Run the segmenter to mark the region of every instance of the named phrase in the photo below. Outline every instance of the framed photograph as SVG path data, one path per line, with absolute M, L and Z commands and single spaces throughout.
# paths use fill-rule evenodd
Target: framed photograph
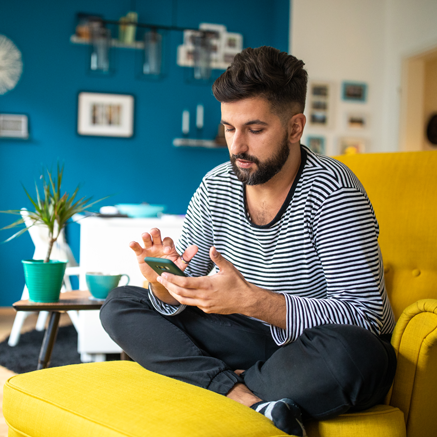
M 314 127 L 319 127 L 326 128 L 332 126 L 332 105 L 332 85 L 327 82 L 310 82 L 309 87 L 308 105 L 309 117 L 308 115 L 309 124 Z
M 308 136 L 307 139 L 307 144 L 308 148 L 314 152 L 320 154 L 325 154 L 325 141 L 324 137 L 316 136 Z
M 28 139 L 28 118 L 26 115 L 6 114 L 0 114 L 0 137 L 5 138 Z
M 365 152 L 365 140 L 362 138 L 343 137 L 339 139 L 339 154 L 351 155 Z
M 129 95 L 80 92 L 78 99 L 78 134 L 96 136 L 121 137 L 129 138 L 133 136 L 134 97 Z
M 225 33 L 224 36 L 224 50 L 227 52 L 238 52 L 242 51 L 242 34 L 236 33 Z
M 177 51 L 177 64 L 180 66 L 186 66 L 193 67 L 194 65 L 194 46 L 179 45 Z
M 347 101 L 356 102 L 365 102 L 367 99 L 367 84 L 363 83 L 349 82 L 343 82 L 342 87 L 342 96 L 343 100 Z
M 346 125 L 347 129 L 356 130 L 365 130 L 368 126 L 368 116 L 364 114 L 353 113 L 350 113 L 346 114 Z

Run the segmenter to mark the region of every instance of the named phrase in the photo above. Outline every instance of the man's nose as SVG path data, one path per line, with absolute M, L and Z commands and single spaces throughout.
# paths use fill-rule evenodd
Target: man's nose
M 233 136 L 232 138 L 232 142 L 230 146 L 230 153 L 234 155 L 238 155 L 247 151 L 248 149 L 247 140 L 245 136 L 245 135 L 238 131 L 236 131 Z

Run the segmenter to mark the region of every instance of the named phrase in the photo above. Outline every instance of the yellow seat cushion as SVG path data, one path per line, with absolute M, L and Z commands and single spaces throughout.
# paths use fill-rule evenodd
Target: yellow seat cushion
M 406 437 L 406 430 L 403 413 L 397 408 L 385 405 L 378 405 L 363 412 L 347 414 L 341 415 L 331 420 L 316 422 L 311 422 L 305 425 L 309 437 Z
M 28 436 L 36 437 L 131 436 L 231 437 L 238 436 L 264 437 L 285 435 L 262 415 L 227 398 L 206 390 L 147 371 L 136 363 L 124 361 L 84 364 L 42 370 L 15 376 L 9 379 L 4 388 L 4 399 L 3 412 L 10 429 L 9 437 Z M 405 436 L 405 427 L 402 413 L 399 409 L 387 406 L 378 406 L 363 413 L 342 415 L 332 420 L 308 424 L 308 436 L 339 437 L 345 436 L 364 437 L 374 436 L 399 437 Z
M 47 369 L 15 376 L 9 379 L 5 385 L 3 410 L 4 416 L 11 430 L 10 436 L 54 437 L 113 436 L 151 436 L 224 437 L 243 436 L 264 437 L 285 435 L 262 415 L 221 395 L 147 371 L 136 363 L 124 361 L 83 364 Z

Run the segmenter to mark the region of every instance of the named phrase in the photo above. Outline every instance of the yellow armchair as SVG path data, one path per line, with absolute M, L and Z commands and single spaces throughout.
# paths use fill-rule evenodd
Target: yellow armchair
M 437 152 L 410 152 L 412 153 L 372 154 L 339 157 L 360 179 L 367 191 L 374 207 L 380 226 L 380 244 L 384 260 L 386 281 L 389 297 L 398 320 L 392 340 L 398 357 L 398 366 L 394 383 L 384 405 L 379 405 L 364 412 L 343 415 L 331 420 L 307 423 L 308 437 L 402 437 L 437 436 L 437 351 L 437 197 L 434 192 L 437 187 Z M 119 361 L 115 362 L 84 364 L 42 370 L 12 377 L 4 387 L 3 413 L 9 426 L 9 437 L 28 436 L 59 437 L 88 436 L 187 436 L 266 437 L 284 435 L 263 416 L 223 396 L 144 370 L 137 363 Z

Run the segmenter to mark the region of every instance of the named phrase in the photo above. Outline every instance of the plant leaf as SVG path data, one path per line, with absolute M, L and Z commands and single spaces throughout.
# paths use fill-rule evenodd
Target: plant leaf
M 24 186 L 23 184 L 23 188 L 27 196 L 37 211 L 39 208 L 38 206 L 28 192 Z
M 24 233 L 28 231 L 28 228 L 23 228 L 18 232 L 10 237 L 6 240 L 1 243 L 0 244 L 2 244 L 10 241 L 18 237 Z
M 0 230 L 4 230 L 13 228 L 22 224 L 24 224 L 24 219 L 22 218 L 18 220 L 9 225 L 2 228 Z

